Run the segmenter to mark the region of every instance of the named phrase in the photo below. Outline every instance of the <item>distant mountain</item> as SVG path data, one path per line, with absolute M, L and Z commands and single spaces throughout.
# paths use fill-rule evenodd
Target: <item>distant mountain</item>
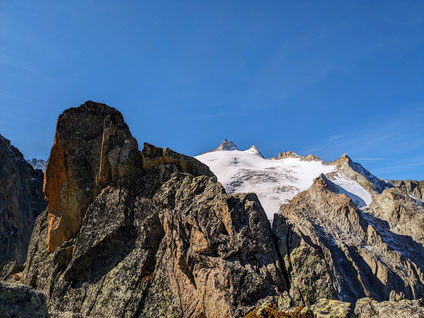
M 234 142 L 230 141 L 229 141 L 226 139 L 224 139 L 222 143 L 214 150 L 216 151 L 223 150 L 227 150 L 229 151 L 234 150 L 238 150 L 238 149 Z
M 329 163 L 324 162 L 314 155 L 310 155 L 303 157 L 288 151 L 279 154 L 278 158 L 265 159 L 255 145 L 244 151 L 239 151 L 234 142 L 225 139 L 223 143 L 213 151 L 205 153 L 195 158 L 209 166 L 224 186 L 228 193 L 256 192 L 269 218 L 273 219 L 274 213 L 278 213 L 281 205 L 288 203 L 297 193 L 309 189 L 315 178 L 322 174 L 327 174 L 329 178 L 337 187 L 337 192 L 347 194 L 359 208 L 366 208 L 371 202 L 371 193 L 364 188 L 371 185 L 359 183 L 356 177 L 350 177 L 352 167 L 339 164 L 344 160 L 351 160 L 345 155 L 337 161 Z M 390 184 L 367 173 L 371 183 L 380 187 L 390 187 Z M 364 171 L 364 179 L 366 170 L 356 163 L 351 163 L 360 171 Z
M 46 161 L 42 159 L 39 159 L 33 158 L 27 161 L 35 170 L 38 169 L 42 170 L 44 173 L 46 165 Z

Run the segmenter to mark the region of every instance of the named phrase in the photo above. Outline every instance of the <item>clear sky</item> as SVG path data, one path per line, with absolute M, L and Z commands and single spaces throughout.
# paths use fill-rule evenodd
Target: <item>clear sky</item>
M 265 156 L 272 156 L 281 151 L 290 150 L 303 155 L 313 153 L 326 160 L 334 160 L 345 152 L 379 177 L 402 179 L 424 179 L 424 1 L 391 0 L 359 1 L 173 1 L 18 1 L 0 0 L 0 132 L 22 151 L 27 158 L 36 157 L 47 159 L 53 141 L 56 119 L 63 110 L 90 100 L 106 103 L 120 109 L 141 147 L 144 141 L 190 155 L 195 155 L 215 147 L 225 138 L 233 140 L 242 149 L 255 144 Z

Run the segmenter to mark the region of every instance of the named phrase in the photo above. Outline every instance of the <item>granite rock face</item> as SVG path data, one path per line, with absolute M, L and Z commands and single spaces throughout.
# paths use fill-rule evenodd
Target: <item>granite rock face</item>
M 80 229 L 82 220 L 88 206 L 108 183 L 113 182 L 126 175 L 138 172 L 142 164 L 136 141 L 131 135 L 122 115 L 116 110 L 106 105 L 89 101 L 79 107 L 68 109 L 58 118 L 54 142 L 46 168 L 46 174 L 44 190 L 49 210 L 48 248 L 51 253 Z
M 15 261 L 19 263 L 25 262 L 27 252 L 27 248 L 36 217 L 43 211 L 46 206 L 42 189 L 43 177 L 42 171 L 33 169 L 25 160 L 19 150 L 12 145 L 9 140 L 0 135 L 0 252 L 0 267 L 4 262 L 11 261 Z

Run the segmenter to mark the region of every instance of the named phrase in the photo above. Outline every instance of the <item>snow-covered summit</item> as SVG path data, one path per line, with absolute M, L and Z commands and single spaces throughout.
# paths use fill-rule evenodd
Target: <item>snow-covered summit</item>
M 226 139 L 224 139 L 222 143 L 213 151 L 215 151 L 228 150 L 226 151 L 238 150 L 238 148 L 234 142 L 233 141 L 229 141 Z
M 42 159 L 33 158 L 27 161 L 35 170 L 38 169 L 42 170 L 44 173 L 46 165 L 46 161 Z
M 211 151 L 195 157 L 208 166 L 222 184 L 228 193 L 239 193 L 252 192 L 256 193 L 269 218 L 273 218 L 274 213 L 278 213 L 281 205 L 285 204 L 300 192 L 309 189 L 313 183 L 314 179 L 324 173 L 337 187 L 337 192 L 347 194 L 359 208 L 364 208 L 372 202 L 372 196 L 368 190 L 337 165 L 336 162 L 327 163 L 312 155 L 307 157 L 298 156 L 288 152 L 279 159 L 275 158 L 267 159 L 263 157 L 255 146 L 241 152 L 233 143 L 226 140 L 215 150 L 228 150 L 226 151 Z
M 258 155 L 263 158 L 263 156 L 259 150 L 254 144 L 252 147 L 245 151 L 253 153 L 257 155 Z

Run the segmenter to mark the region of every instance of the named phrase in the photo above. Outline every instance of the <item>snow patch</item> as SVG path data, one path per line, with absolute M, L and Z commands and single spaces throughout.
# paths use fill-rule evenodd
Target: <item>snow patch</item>
M 411 198 L 417 203 L 423 206 L 424 206 L 424 202 L 410 194 L 409 195 L 410 199 Z
M 332 182 L 337 185 L 338 189 L 338 193 L 343 193 L 349 196 L 358 208 L 363 208 L 367 206 L 372 202 L 372 198 L 369 192 L 360 185 L 360 184 L 353 180 L 349 179 L 343 175 L 338 173 L 330 179 Z

